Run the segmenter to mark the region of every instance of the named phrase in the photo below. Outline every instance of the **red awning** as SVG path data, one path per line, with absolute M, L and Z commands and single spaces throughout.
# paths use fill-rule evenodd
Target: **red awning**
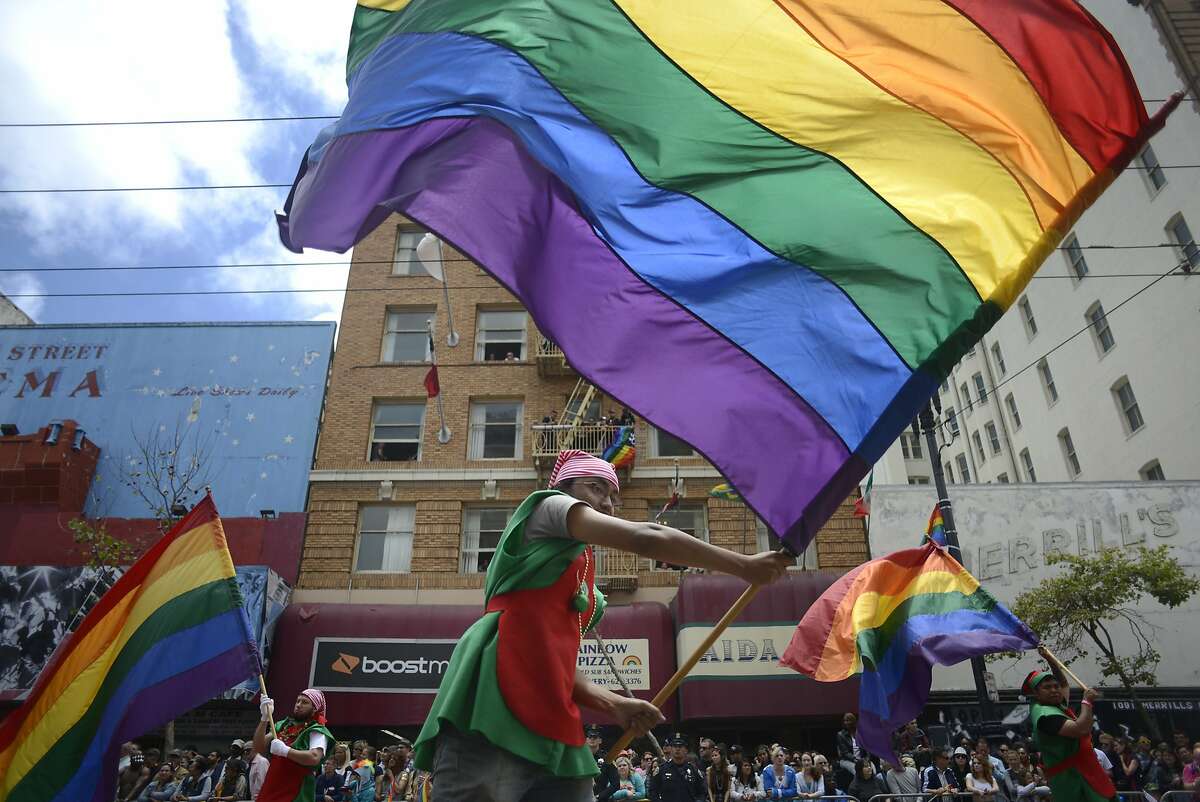
M 441 674 L 456 642 L 481 613 L 478 606 L 430 605 L 301 604 L 288 606 L 278 623 L 269 670 L 269 687 L 276 698 L 289 699 L 308 686 L 321 687 L 328 699 L 331 723 L 347 726 L 410 726 L 422 724 L 431 706 Z M 674 628 L 668 608 L 657 602 L 608 607 L 599 630 L 637 696 L 650 700 L 675 670 Z M 584 642 L 580 657 L 580 667 L 597 681 L 610 675 L 590 636 Z M 663 712 L 673 721 L 676 711 L 673 700 Z M 584 711 L 584 720 L 608 723 Z
M 828 716 L 858 710 L 858 678 L 836 683 L 818 683 L 779 665 L 777 659 L 789 642 L 793 630 L 815 600 L 840 576 L 834 572 L 813 571 L 794 574 L 762 590 L 690 673 L 679 691 L 681 716 L 684 720 L 770 716 Z M 676 649 L 682 663 L 746 588 L 745 582 L 724 575 L 686 574 L 671 608 L 677 625 Z

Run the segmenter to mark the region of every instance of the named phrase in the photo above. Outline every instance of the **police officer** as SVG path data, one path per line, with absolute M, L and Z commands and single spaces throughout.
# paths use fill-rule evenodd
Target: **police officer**
M 657 773 L 649 779 L 648 795 L 651 802 L 706 802 L 707 798 L 703 773 L 693 764 L 687 761 L 687 741 L 679 733 L 667 741 L 671 752 L 669 762 L 660 766 Z
M 601 729 L 598 725 L 590 724 L 585 726 L 585 734 L 586 742 L 596 759 L 600 772 L 594 779 L 593 793 L 597 802 L 607 802 L 620 788 L 619 774 L 615 766 L 604 759 L 600 751 L 602 743 Z

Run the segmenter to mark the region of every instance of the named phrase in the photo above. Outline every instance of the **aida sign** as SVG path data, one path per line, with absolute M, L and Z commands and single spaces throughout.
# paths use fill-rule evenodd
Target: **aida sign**
M 330 691 L 391 693 L 435 693 L 449 665 L 450 658 L 457 640 L 451 639 L 334 639 L 316 638 L 309 686 Z

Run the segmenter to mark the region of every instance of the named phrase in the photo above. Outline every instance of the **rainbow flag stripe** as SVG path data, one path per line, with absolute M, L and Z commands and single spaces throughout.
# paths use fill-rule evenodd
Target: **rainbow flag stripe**
M 968 571 L 941 548 L 931 543 L 921 547 L 902 551 L 865 563 L 846 574 L 817 600 L 802 619 L 780 662 L 818 681 L 832 682 L 861 674 L 858 740 L 872 754 L 893 759 L 891 733 L 918 715 L 930 694 L 933 664 L 950 665 L 988 653 L 1036 648 L 1038 639 L 1031 630 L 988 593 Z
M 633 426 L 621 426 L 613 441 L 603 453 L 602 458 L 610 463 L 616 468 L 632 465 L 636 457 L 636 440 Z
M 935 504 L 928 523 L 926 532 L 922 542 L 929 541 L 939 546 L 946 547 L 947 545 L 944 521 L 939 504 Z
M 236 583 L 223 529 L 211 497 L 206 497 L 127 571 L 53 655 L 25 702 L 0 723 L 0 802 L 108 802 L 114 797 L 119 745 L 174 718 L 259 673 L 258 652 Z
M 653 0 L 461 0 L 451 3 L 363 0 L 355 11 L 348 56 L 349 101 L 342 116 L 310 146 L 278 223 L 284 245 L 346 251 L 394 211 L 431 227 L 511 289 L 582 374 L 657 426 L 685 440 L 715 464 L 773 530 L 800 551 L 908 422 L 948 370 L 1015 300 L 1039 264 L 1166 116 L 1149 119 L 1114 40 L 1073 0 L 880 0 L 857 7 L 835 0 L 694 0 L 684 5 Z

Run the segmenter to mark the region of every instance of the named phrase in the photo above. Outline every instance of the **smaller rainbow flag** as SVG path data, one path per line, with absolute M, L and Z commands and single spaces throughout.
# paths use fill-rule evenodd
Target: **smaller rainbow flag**
M 935 504 L 934 508 L 928 523 L 926 532 L 922 541 L 922 545 L 926 542 L 932 542 L 943 548 L 947 546 L 946 534 L 944 527 L 944 523 L 939 504 Z
M 817 600 L 802 619 L 782 657 L 780 663 L 821 682 L 839 681 L 861 673 L 858 739 L 865 750 L 899 765 L 893 751 L 891 733 L 918 715 L 929 697 L 933 664 L 951 665 L 989 653 L 1033 649 L 1039 640 L 1028 627 L 979 585 L 978 581 L 943 549 L 929 542 L 922 547 L 905 550 L 865 563 L 845 575 Z
M 610 463 L 616 468 L 624 467 L 633 463 L 636 455 L 636 443 L 634 430 L 633 426 L 621 426 L 613 441 L 603 453 L 602 458 Z
M 723 482 L 713 487 L 709 492 L 710 497 L 728 500 L 739 500 L 740 496 L 736 490 L 730 484 Z
M 153 729 L 258 674 L 261 668 L 256 644 L 239 592 L 222 525 L 211 497 L 206 497 L 122 575 L 53 655 L 24 703 L 0 723 L 0 802 L 106 802 L 114 797 L 120 744 Z

